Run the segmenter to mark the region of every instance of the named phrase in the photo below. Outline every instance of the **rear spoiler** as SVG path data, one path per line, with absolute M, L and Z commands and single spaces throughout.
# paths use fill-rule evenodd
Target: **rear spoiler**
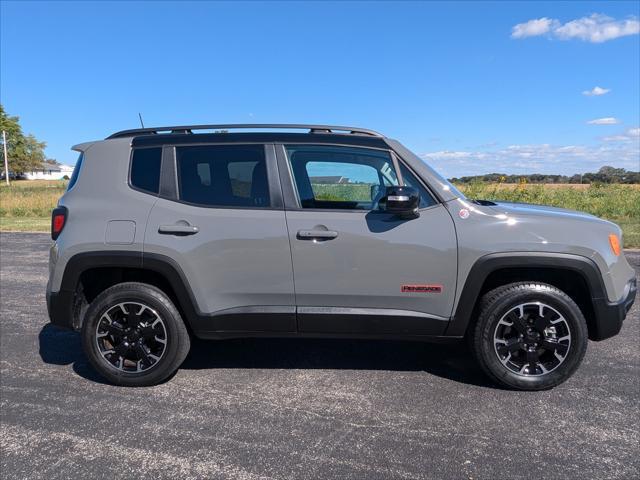
M 75 145 L 71 147 L 71 151 L 72 150 L 80 152 L 84 152 L 90 148 L 93 144 L 97 143 L 97 141 L 94 141 L 90 142 L 86 142 Z

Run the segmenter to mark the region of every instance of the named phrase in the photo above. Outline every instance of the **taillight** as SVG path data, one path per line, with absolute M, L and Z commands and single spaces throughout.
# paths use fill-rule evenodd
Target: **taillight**
M 51 232 L 51 236 L 53 240 L 56 240 L 62 231 L 65 225 L 67 217 L 68 212 L 67 208 L 63 206 L 59 206 L 54 209 L 52 213 Z

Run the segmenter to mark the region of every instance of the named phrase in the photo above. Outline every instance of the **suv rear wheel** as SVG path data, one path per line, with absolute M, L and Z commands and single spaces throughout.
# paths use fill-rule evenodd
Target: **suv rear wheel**
M 481 300 L 480 314 L 471 334 L 470 342 L 474 353 L 483 370 L 491 377 L 502 385 L 521 390 L 541 390 L 554 387 L 569 378 L 579 366 L 586 351 L 588 335 L 586 322 L 580 309 L 570 297 L 560 290 L 550 285 L 539 283 L 522 282 L 505 285 L 488 292 Z
M 172 302 L 162 291 L 157 288 L 146 284 L 130 282 L 116 285 L 102 292 L 91 304 L 87 312 L 82 328 L 82 341 L 84 350 L 91 364 L 98 372 L 112 383 L 129 386 L 149 386 L 162 382 L 176 371 L 187 355 L 190 347 L 189 336 L 181 316 Z

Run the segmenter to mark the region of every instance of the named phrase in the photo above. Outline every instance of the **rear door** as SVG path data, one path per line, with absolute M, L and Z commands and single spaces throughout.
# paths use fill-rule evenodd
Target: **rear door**
M 406 166 L 400 163 L 405 183 L 421 190 L 420 216 L 416 218 L 404 219 L 378 210 L 378 203 L 387 186 L 399 183 L 395 163 L 389 151 L 369 148 L 325 145 L 298 145 L 277 146 L 283 186 L 288 182 L 289 188 L 285 189 L 286 213 L 293 260 L 299 330 L 303 332 L 332 333 L 405 334 L 439 335 L 443 333 L 451 313 L 454 298 L 457 264 L 456 238 L 452 219 L 442 204 L 437 202 L 428 190 Z
M 165 188 L 150 214 L 145 235 L 145 257 L 159 254 L 170 258 L 181 268 L 195 298 L 201 317 L 193 319 L 201 332 L 243 331 L 273 331 L 292 332 L 296 330 L 292 266 L 289 243 L 273 145 L 251 144 L 218 144 L 214 145 L 182 145 L 165 147 L 163 153 L 163 184 Z

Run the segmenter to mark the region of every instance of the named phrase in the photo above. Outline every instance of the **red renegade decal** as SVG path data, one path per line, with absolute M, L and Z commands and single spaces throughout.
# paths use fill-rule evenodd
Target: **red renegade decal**
M 401 290 L 402 293 L 442 293 L 442 285 L 417 284 L 413 285 L 402 285 Z

